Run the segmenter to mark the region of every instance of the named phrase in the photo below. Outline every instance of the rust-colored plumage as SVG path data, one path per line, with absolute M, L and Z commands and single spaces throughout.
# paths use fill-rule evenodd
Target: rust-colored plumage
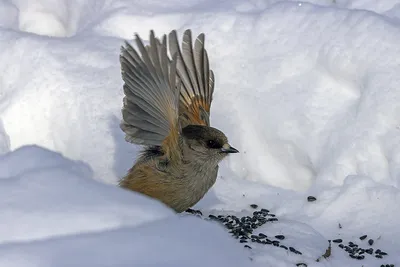
M 144 150 L 128 173 L 120 182 L 121 187 L 144 194 L 161 201 L 178 212 L 184 211 L 197 203 L 211 187 L 216 180 L 218 169 L 218 163 L 230 153 L 239 152 L 229 145 L 226 136 L 220 131 L 210 126 L 209 116 L 210 112 L 214 87 L 214 73 L 210 70 L 207 52 L 204 47 L 205 34 L 199 34 L 193 46 L 191 31 L 185 30 L 181 50 L 179 45 L 176 31 L 172 31 L 168 37 L 169 56 L 167 50 L 167 38 L 164 34 L 160 41 L 151 30 L 149 45 L 145 46 L 139 36 L 135 35 L 138 52 L 126 41 L 126 46 L 121 49 L 120 61 L 125 94 L 122 115 L 121 129 L 126 133 L 126 141 L 146 146 Z

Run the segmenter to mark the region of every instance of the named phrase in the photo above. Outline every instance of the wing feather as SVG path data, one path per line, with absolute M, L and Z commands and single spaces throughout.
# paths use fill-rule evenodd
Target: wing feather
M 179 111 L 179 116 L 182 127 L 192 124 L 206 125 L 210 126 L 209 118 L 214 87 L 214 75 L 209 66 L 209 61 L 206 49 L 205 48 L 205 36 L 202 32 L 196 39 L 193 46 L 191 30 L 187 30 L 184 32 L 182 44 L 182 50 L 180 49 L 176 31 L 174 30 L 169 35 L 169 48 L 171 54 L 176 54 L 178 58 L 176 67 L 177 69 L 177 79 L 181 82 Z
M 150 146 L 162 146 L 164 150 L 177 144 L 181 128 L 191 124 L 210 125 L 209 118 L 214 88 L 214 74 L 209 65 L 209 60 L 205 46 L 205 36 L 202 32 L 193 43 L 191 30 L 185 30 L 181 47 L 179 46 L 177 34 L 174 29 L 168 36 L 164 35 L 161 39 L 156 38 L 154 32 L 150 30 L 149 44 L 145 46 L 141 38 L 135 34 L 136 50 L 128 41 L 121 49 L 120 59 L 122 78 L 124 82 L 123 89 L 125 94 L 123 103 L 121 128 L 125 133 L 125 137 L 128 142 Z
M 178 142 L 179 130 L 178 124 L 179 106 L 179 92 L 177 87 L 175 86 L 177 78 L 176 72 L 177 56 L 172 57 L 172 61 L 168 56 L 165 35 L 162 42 L 156 38 L 153 31 L 150 31 L 150 45 L 145 46 L 141 38 L 137 34 L 135 38 L 137 50 L 129 43 L 125 41 L 125 46 L 121 47 L 120 61 L 122 78 L 124 82 L 123 89 L 125 94 L 123 103 L 121 128 L 125 133 L 125 139 L 132 143 L 150 146 L 163 146 L 167 142 L 169 146 Z

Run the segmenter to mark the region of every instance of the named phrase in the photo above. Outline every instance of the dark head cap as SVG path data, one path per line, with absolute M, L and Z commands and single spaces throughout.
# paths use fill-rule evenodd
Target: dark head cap
M 209 149 L 218 150 L 223 153 L 238 153 L 239 151 L 229 145 L 228 140 L 224 133 L 219 130 L 215 128 L 206 126 L 198 125 L 189 125 L 182 129 L 182 133 L 185 138 L 189 140 L 194 140 L 198 142 Z

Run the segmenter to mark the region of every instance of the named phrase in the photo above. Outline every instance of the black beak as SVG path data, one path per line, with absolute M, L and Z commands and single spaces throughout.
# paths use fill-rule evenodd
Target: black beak
M 229 148 L 221 148 L 221 151 L 224 153 L 239 153 L 239 151 L 233 147 L 230 146 Z

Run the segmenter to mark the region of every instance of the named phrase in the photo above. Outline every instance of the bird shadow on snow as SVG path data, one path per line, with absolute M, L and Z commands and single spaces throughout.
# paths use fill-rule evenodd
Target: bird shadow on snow
M 119 179 L 126 175 L 128 171 L 132 166 L 141 148 L 140 146 L 136 145 L 126 142 L 124 136 L 124 132 L 119 128 L 120 120 L 116 115 L 111 115 L 109 119 L 109 126 L 110 132 L 112 136 L 115 148 L 113 158 L 113 169 L 115 176 Z

